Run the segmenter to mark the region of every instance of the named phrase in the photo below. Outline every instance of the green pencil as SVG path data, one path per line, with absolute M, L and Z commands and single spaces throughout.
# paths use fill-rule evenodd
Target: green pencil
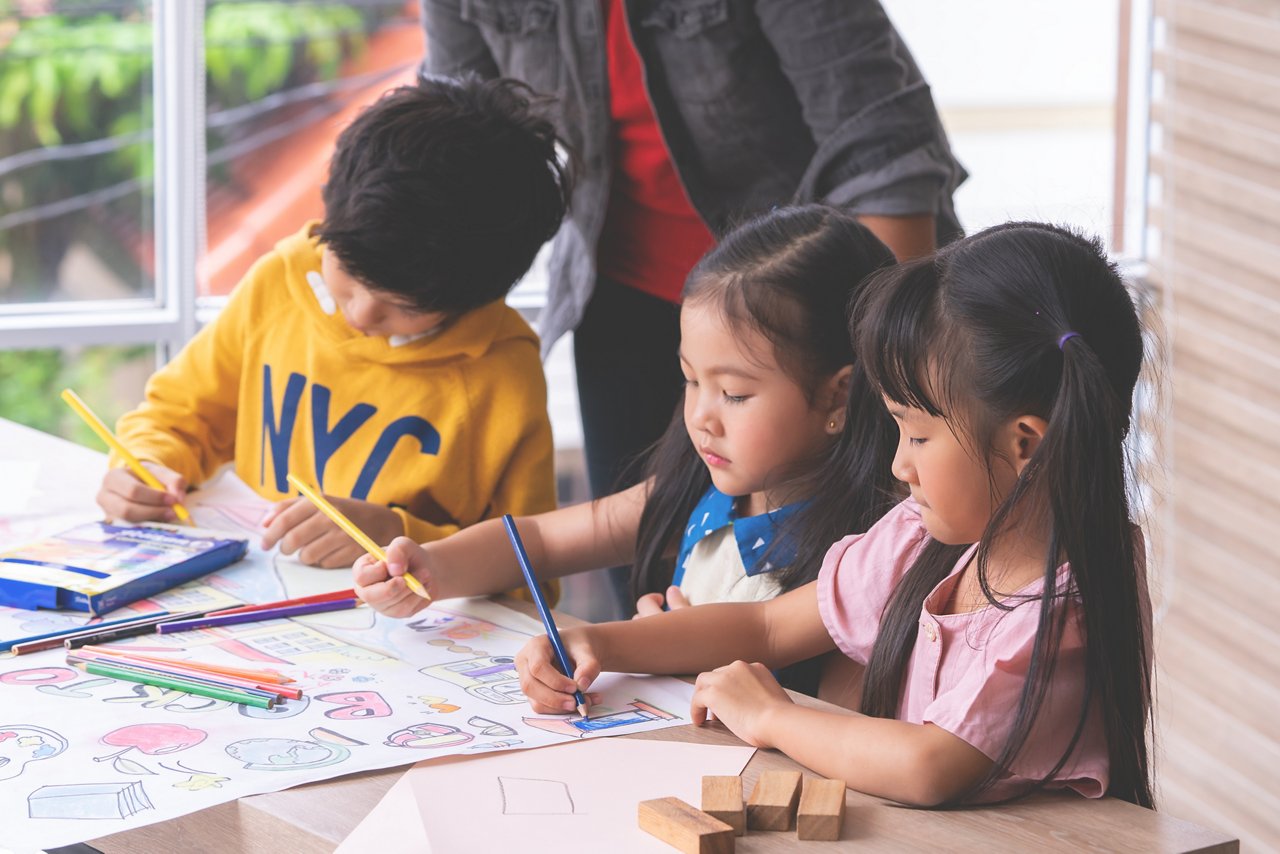
M 87 672 L 97 675 L 160 687 L 266 709 L 272 708 L 273 700 L 269 698 L 256 696 L 230 687 L 223 688 L 184 679 L 178 676 L 169 676 L 147 673 L 93 661 L 85 661 L 83 665 Z

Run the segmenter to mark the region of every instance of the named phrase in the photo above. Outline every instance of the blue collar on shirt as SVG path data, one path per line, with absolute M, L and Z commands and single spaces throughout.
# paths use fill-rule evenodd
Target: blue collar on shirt
M 795 544 L 784 541 L 772 550 L 767 561 L 760 561 L 777 537 L 782 523 L 793 513 L 802 507 L 805 502 L 796 502 L 757 516 L 737 517 L 734 506 L 735 499 L 711 486 L 690 515 L 677 559 L 672 584 L 679 585 L 683 578 L 686 562 L 695 545 L 705 537 L 731 523 L 747 576 L 752 576 L 771 571 L 780 565 L 785 566 L 793 560 L 797 551 Z

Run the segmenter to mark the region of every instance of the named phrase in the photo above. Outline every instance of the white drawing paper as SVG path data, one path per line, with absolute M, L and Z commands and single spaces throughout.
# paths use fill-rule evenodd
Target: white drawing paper
M 664 852 L 672 849 L 637 828 L 637 806 L 643 800 L 674 796 L 699 807 L 703 775 L 738 776 L 755 752 L 752 747 L 710 745 L 643 739 L 610 739 L 494 755 L 466 762 L 448 760 L 415 766 L 403 778 L 414 790 L 417 809 L 431 851 L 446 852 L 514 851 L 555 854 L 586 845 L 595 851 Z M 382 816 L 410 835 L 412 812 L 401 818 Z

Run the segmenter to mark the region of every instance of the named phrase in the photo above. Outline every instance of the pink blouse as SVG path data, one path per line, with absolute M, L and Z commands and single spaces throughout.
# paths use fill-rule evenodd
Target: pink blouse
M 1021 598 L 1038 594 L 1044 582 L 1037 580 L 1006 602 L 1020 605 L 1009 611 L 990 606 L 969 613 L 947 614 L 944 609 L 962 570 L 972 557 L 976 546 L 967 550 L 949 574 L 926 598 L 920 614 L 917 640 L 909 662 L 897 718 L 906 722 L 935 724 L 962 739 L 995 760 L 1008 736 L 1031 658 L 1038 619 L 1038 600 Z M 929 538 L 916 503 L 908 498 L 864 534 L 848 536 L 831 547 L 818 577 L 818 607 L 829 634 L 846 656 L 865 665 L 869 659 L 882 615 L 895 589 Z M 982 795 L 982 800 L 995 800 L 1019 794 L 1051 771 L 1075 732 L 1084 689 L 1084 641 L 1076 597 L 1065 597 L 1055 601 L 1069 610 L 1051 683 L 1031 733 L 1007 775 Z M 1089 798 L 1102 797 L 1108 784 L 1108 759 L 1104 733 L 1096 706 L 1090 709 L 1082 735 L 1069 759 L 1048 784 L 1047 788 L 1070 788 Z M 1066 564 L 1057 575 L 1060 590 L 1071 580 Z

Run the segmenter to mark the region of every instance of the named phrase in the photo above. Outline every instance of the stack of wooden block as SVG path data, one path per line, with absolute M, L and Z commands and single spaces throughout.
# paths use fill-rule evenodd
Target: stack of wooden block
M 733 854 L 735 836 L 741 836 L 748 830 L 785 831 L 795 830 L 800 840 L 838 840 L 843 820 L 845 801 L 844 781 L 812 778 L 803 779 L 800 772 L 762 772 L 748 800 L 744 804 L 742 778 L 734 776 L 708 776 L 702 778 L 702 809 L 698 810 L 678 798 L 665 798 L 642 802 L 639 806 L 639 827 L 687 854 Z

